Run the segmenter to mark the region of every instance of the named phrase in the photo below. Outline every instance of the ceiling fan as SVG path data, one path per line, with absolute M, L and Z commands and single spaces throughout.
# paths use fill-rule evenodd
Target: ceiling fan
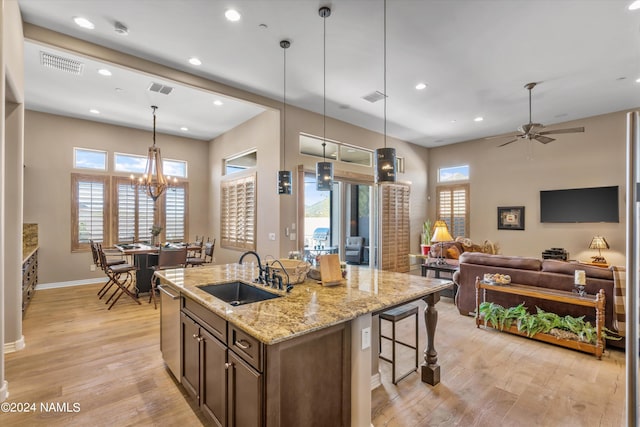
M 531 91 L 538 84 L 534 82 L 532 83 L 528 83 L 524 86 L 529 92 L 529 123 L 522 125 L 517 129 L 521 132 L 510 135 L 505 135 L 487 138 L 487 139 L 491 139 L 509 137 L 515 137 L 515 138 L 500 145 L 497 147 L 501 147 L 511 143 L 515 142 L 519 139 L 535 140 L 544 144 L 554 141 L 555 139 L 545 135 L 584 132 L 584 127 L 569 128 L 544 131 L 544 125 L 532 122 L 531 113 Z

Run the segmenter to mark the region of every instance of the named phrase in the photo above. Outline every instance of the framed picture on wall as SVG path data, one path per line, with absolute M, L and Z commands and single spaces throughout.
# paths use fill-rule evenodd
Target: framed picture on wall
M 525 210 L 524 206 L 498 207 L 497 217 L 499 230 L 524 230 L 525 220 Z

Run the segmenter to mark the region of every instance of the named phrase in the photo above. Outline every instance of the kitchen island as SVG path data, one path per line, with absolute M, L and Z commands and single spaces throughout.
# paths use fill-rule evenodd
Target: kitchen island
M 250 369 L 244 378 L 255 378 L 256 399 L 257 425 L 290 425 L 304 420 L 304 414 L 312 414 L 316 421 L 336 413 L 335 425 L 370 426 L 371 347 L 363 338 L 367 333 L 371 339 L 371 317 L 392 307 L 421 299 L 426 300 L 427 348 L 421 369 L 423 381 L 434 385 L 439 382 L 440 374 L 433 340 L 437 321 L 436 305 L 441 290 L 452 287 L 451 281 L 351 266 L 347 266 L 347 276 L 345 285 L 325 287 L 310 279 L 295 286 L 290 293 L 278 292 L 282 297 L 235 307 L 201 290 L 199 286 L 240 280 L 251 283 L 259 271 L 245 263 L 194 268 L 167 270 L 156 273 L 161 283 L 181 295 L 182 321 L 181 374 L 177 375 L 188 391 L 191 386 L 185 373 L 194 354 L 203 354 L 202 343 L 208 341 L 227 345 L 220 359 L 227 370 L 239 366 Z M 245 413 L 247 406 L 238 411 L 238 400 L 227 396 L 220 415 L 208 414 L 224 426 Z M 239 388 L 238 382 L 230 382 L 230 377 L 239 378 L 243 376 L 234 370 L 219 375 L 209 386 L 226 382 L 227 394 Z M 208 381 L 202 379 L 192 393 L 206 413 L 215 412 L 214 404 L 207 405 L 202 390 Z M 189 350 L 191 337 L 201 345 Z M 257 340 L 252 348 L 251 339 Z M 201 357 L 199 367 L 205 362 Z M 199 378 L 204 376 L 201 368 Z

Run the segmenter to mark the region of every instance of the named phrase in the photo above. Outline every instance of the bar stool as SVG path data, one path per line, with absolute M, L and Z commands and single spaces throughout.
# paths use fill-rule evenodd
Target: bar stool
M 394 385 L 404 378 L 417 370 L 418 366 L 418 306 L 411 304 L 406 304 L 380 313 L 379 318 L 379 358 L 392 364 L 392 381 Z M 396 343 L 415 351 L 415 362 L 413 368 L 398 378 L 396 374 L 397 366 L 397 360 Z M 396 323 L 411 316 L 415 316 L 415 345 L 411 345 L 407 343 L 397 340 L 396 331 Z M 392 350 L 392 354 L 391 359 L 382 356 L 382 339 L 386 339 L 391 342 Z M 392 333 L 391 337 L 382 334 L 382 320 L 391 322 L 392 329 Z

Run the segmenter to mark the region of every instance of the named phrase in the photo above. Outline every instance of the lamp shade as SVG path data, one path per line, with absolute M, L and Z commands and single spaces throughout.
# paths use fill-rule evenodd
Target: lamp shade
M 376 182 L 396 182 L 396 175 L 395 171 L 396 159 L 396 153 L 395 148 L 386 147 L 384 148 L 379 148 L 375 150 L 375 160 Z
M 332 191 L 333 183 L 333 164 L 330 162 L 318 162 L 316 165 L 316 191 Z
M 292 194 L 292 178 L 291 171 L 285 170 L 281 170 L 283 171 L 278 171 L 278 195 L 288 195 Z
M 439 242 L 452 241 L 453 238 L 449 232 L 446 222 L 441 220 L 437 220 L 434 225 L 434 233 L 432 237 L 431 241 L 436 243 Z
M 609 245 L 603 236 L 594 236 L 589 246 L 589 249 L 609 249 Z

